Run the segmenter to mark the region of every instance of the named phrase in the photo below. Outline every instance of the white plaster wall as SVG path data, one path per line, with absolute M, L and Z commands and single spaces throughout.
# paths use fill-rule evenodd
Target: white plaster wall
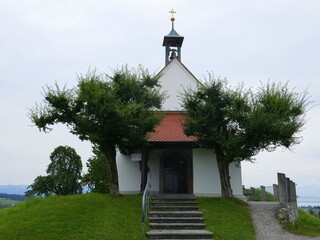
M 161 76 L 159 80 L 161 87 L 161 91 L 165 91 L 167 95 L 167 100 L 166 98 L 163 104 L 163 110 L 167 110 L 173 111 L 182 110 L 181 106 L 181 102 L 179 98 L 181 92 L 183 94 L 183 89 L 192 88 L 196 88 L 199 83 L 189 71 L 176 59 L 174 59 L 160 72 Z
M 119 182 L 119 189 L 120 193 L 125 194 L 129 194 L 138 193 L 140 192 L 141 176 L 139 162 L 137 161 L 131 161 L 131 156 L 121 154 L 119 151 L 117 151 L 116 160 L 118 172 Z
M 197 148 L 192 150 L 193 164 L 193 191 L 195 195 L 204 196 L 221 196 L 221 189 L 218 168 L 214 151 Z M 141 175 L 139 166 L 139 162 L 131 161 L 131 157 L 118 152 L 116 157 L 119 179 L 119 187 L 120 193 L 124 194 L 139 193 L 140 191 Z M 157 193 L 159 192 L 160 166 L 160 159 L 165 150 L 152 150 L 149 157 L 149 166 L 152 172 L 152 186 L 151 191 Z M 232 189 L 235 196 L 242 196 L 242 187 L 241 168 L 231 164 L 229 168 L 230 172 Z
M 219 174 L 216 159 L 214 152 L 209 150 L 197 148 L 193 150 L 193 190 L 195 195 L 208 196 L 221 196 L 221 189 L 220 185 Z
M 164 151 L 162 150 L 152 150 L 150 153 L 149 158 L 148 165 L 150 168 L 152 174 L 151 181 L 152 181 L 151 192 L 159 193 L 160 185 L 159 186 L 160 172 L 160 159 Z
M 218 168 L 216 158 L 213 150 L 199 149 L 193 149 L 193 171 L 194 193 L 195 195 L 204 196 L 221 196 L 221 188 Z M 240 197 L 243 195 L 242 188 L 241 167 L 238 167 L 234 164 L 230 164 L 229 170 L 231 185 L 234 195 Z
M 243 196 L 242 183 L 241 166 L 241 164 L 239 167 L 232 163 L 232 164 L 229 165 L 229 173 L 231 177 L 231 179 L 230 179 L 233 192 L 234 195 L 237 196 Z
M 131 161 L 131 156 L 120 154 L 122 153 L 118 152 L 116 158 L 118 171 L 119 181 L 119 187 L 120 193 L 125 194 L 138 193 L 140 192 L 141 176 L 139 162 Z M 152 150 L 149 156 L 149 160 L 148 164 L 151 170 L 152 174 L 152 186 L 151 191 L 158 193 L 159 191 L 159 183 L 160 175 L 159 177 L 160 169 L 160 158 L 164 151 L 165 150 Z

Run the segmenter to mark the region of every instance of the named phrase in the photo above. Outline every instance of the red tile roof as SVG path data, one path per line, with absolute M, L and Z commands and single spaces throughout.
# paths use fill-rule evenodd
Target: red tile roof
M 181 122 L 184 118 L 184 116 L 182 116 L 180 112 L 169 112 L 164 115 L 161 123 L 155 128 L 155 132 L 150 133 L 148 141 L 151 142 L 192 142 L 196 141 L 196 137 L 189 137 L 184 134 Z

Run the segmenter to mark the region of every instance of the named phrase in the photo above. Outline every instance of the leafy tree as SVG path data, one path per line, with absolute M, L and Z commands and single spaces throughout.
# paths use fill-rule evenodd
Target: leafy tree
M 42 131 L 50 130 L 49 126 L 59 123 L 66 124 L 69 128 L 71 133 L 76 135 L 82 140 L 88 140 L 106 156 L 107 163 L 110 193 L 113 195 L 119 195 L 117 166 L 116 165 L 116 147 L 125 147 L 142 146 L 146 141 L 146 135 L 153 130 L 156 125 L 160 122 L 159 115 L 153 111 L 161 108 L 162 101 L 164 96 L 159 91 L 158 77 L 151 76 L 148 72 L 140 68 L 136 71 L 130 71 L 125 67 L 120 70 L 115 71 L 113 76 L 103 75 L 98 75 L 94 72 L 89 72 L 85 75 L 78 76 L 78 86 L 72 89 L 60 88 L 56 84 L 55 88 L 48 86 L 44 93 L 44 104 L 31 109 L 30 112 L 30 117 L 33 123 Z
M 249 90 L 245 90 L 243 86 L 233 89 L 229 87 L 226 80 L 214 79 L 209 74 L 209 81 L 195 90 L 189 89 L 184 92 L 183 97 L 183 105 L 187 112 L 185 120 L 183 124 L 186 135 L 191 136 L 195 136 L 200 147 L 211 149 L 215 151 L 220 177 L 222 197 L 233 197 L 230 181 L 229 168 L 229 164 L 233 162 L 237 164 L 244 160 L 254 161 L 253 157 L 263 150 L 273 151 L 278 147 L 289 148 L 302 140 L 297 136 L 305 122 L 305 113 L 308 102 L 307 93 L 299 94 L 288 88 L 287 84 L 283 85 L 279 84 L 269 83 L 260 87 L 256 93 Z
M 89 159 L 86 165 L 87 165 L 88 169 L 88 173 L 84 175 L 83 179 L 83 183 L 87 185 L 92 191 L 92 192 L 103 193 L 109 193 L 109 187 L 108 174 L 106 158 L 104 154 L 98 150 L 97 149 L 93 149 L 94 156 Z
M 310 215 L 316 216 L 316 214 L 313 208 L 310 208 L 308 211 Z
M 48 166 L 46 171 L 48 175 L 46 176 L 39 176 L 35 179 L 33 184 L 28 187 L 29 191 L 26 191 L 26 196 L 30 197 L 33 196 L 44 196 L 46 197 L 53 194 L 60 195 L 68 195 L 82 193 L 81 180 L 82 163 L 80 157 L 73 148 L 66 146 L 59 146 L 51 153 L 50 158 L 51 162 Z

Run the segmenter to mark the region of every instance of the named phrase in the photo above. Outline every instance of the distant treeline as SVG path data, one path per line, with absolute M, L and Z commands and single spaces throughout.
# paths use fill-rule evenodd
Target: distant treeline
M 3 198 L 10 200 L 21 201 L 25 201 L 26 199 L 27 198 L 23 195 L 13 194 L 0 193 L 0 199 Z

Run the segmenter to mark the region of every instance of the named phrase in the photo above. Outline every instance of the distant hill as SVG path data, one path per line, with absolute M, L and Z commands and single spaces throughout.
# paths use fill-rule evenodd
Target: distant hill
M 27 200 L 25 199 L 27 198 L 23 195 L 13 194 L 0 193 L 0 199 L 3 199 L 1 198 L 8 200 L 23 201 Z
M 24 193 L 27 189 L 28 185 L 0 185 L 0 193 L 13 194 L 15 194 L 24 195 Z

